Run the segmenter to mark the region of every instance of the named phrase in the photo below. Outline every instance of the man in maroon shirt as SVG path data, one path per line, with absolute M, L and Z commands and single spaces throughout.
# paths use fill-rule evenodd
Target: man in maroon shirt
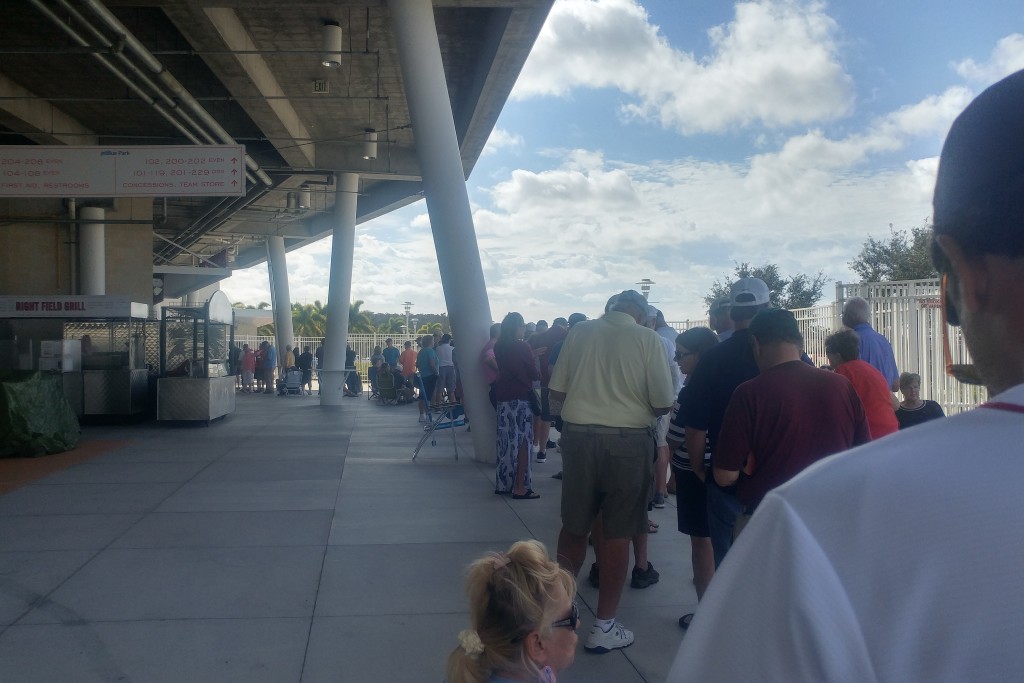
M 767 492 L 784 483 L 818 460 L 870 440 L 870 434 L 862 404 L 849 380 L 833 373 L 816 369 L 801 360 L 803 339 L 793 313 L 780 309 L 768 309 L 757 313 L 749 328 L 755 358 L 760 370 L 759 376 L 742 384 L 736 389 L 726 410 L 712 464 L 715 479 L 719 486 L 737 485 L 736 497 L 744 506 L 744 516 L 737 521 L 733 535 L 737 535 Z

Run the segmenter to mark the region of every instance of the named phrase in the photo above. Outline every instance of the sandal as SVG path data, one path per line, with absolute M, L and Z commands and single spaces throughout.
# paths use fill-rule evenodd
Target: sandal
M 529 500 L 536 499 L 540 498 L 540 494 L 537 493 L 532 490 L 528 490 L 522 494 L 512 494 L 512 498 L 518 500 Z
M 679 618 L 678 623 L 683 630 L 687 630 L 692 621 L 695 614 L 691 613 L 683 616 Z
M 650 534 L 657 533 L 659 529 L 659 524 L 653 521 L 648 520 L 649 529 L 648 533 Z

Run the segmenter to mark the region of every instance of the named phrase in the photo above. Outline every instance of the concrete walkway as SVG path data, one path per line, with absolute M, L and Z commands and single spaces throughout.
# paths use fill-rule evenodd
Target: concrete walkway
M 468 625 L 463 571 L 470 560 L 524 538 L 539 538 L 553 554 L 558 531 L 560 482 L 549 477 L 562 467 L 557 451 L 534 470 L 535 501 L 517 501 L 493 495 L 493 468 L 473 461 L 471 440 L 458 428 L 459 459 L 456 463 L 449 430 L 437 433 L 437 446 L 426 445 L 415 463 L 410 455 L 422 432 L 414 406 L 379 406 L 363 397 L 348 399 L 340 411 L 320 408 L 316 398 L 238 394 L 238 411 L 209 427 L 155 424 L 84 428 L 83 447 L 104 452 L 0 496 L 0 681 L 269 681 L 380 681 L 391 683 L 441 681 L 457 632 Z M 637 634 L 634 646 L 599 657 L 582 651 L 582 640 L 591 624 L 597 594 L 581 575 L 580 606 L 585 615 L 575 665 L 558 678 L 561 683 L 663 681 L 683 635 L 675 621 L 696 606 L 686 537 L 676 532 L 674 501 L 651 514 L 662 530 L 651 537 L 651 556 L 662 582 L 644 590 L 625 589 L 619 618 Z

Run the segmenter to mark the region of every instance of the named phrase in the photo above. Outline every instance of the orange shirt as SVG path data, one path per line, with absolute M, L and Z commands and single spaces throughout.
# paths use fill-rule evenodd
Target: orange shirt
M 403 377 L 408 377 L 412 375 L 416 372 L 416 365 L 417 353 L 414 349 L 404 349 L 398 361 L 402 366 L 402 373 Z
M 835 372 L 849 379 L 853 385 L 864 407 L 872 439 L 876 439 L 899 430 L 899 424 L 892 406 L 891 392 L 887 381 L 879 371 L 865 361 L 855 360 L 844 362 L 837 367 Z

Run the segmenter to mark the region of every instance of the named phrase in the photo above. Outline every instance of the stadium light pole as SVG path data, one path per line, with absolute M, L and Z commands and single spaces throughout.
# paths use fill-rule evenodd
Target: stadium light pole
M 649 299 L 649 294 L 652 286 L 656 283 L 648 278 L 645 278 L 640 281 L 641 282 L 635 283 L 641 287 L 641 292 L 645 300 Z

